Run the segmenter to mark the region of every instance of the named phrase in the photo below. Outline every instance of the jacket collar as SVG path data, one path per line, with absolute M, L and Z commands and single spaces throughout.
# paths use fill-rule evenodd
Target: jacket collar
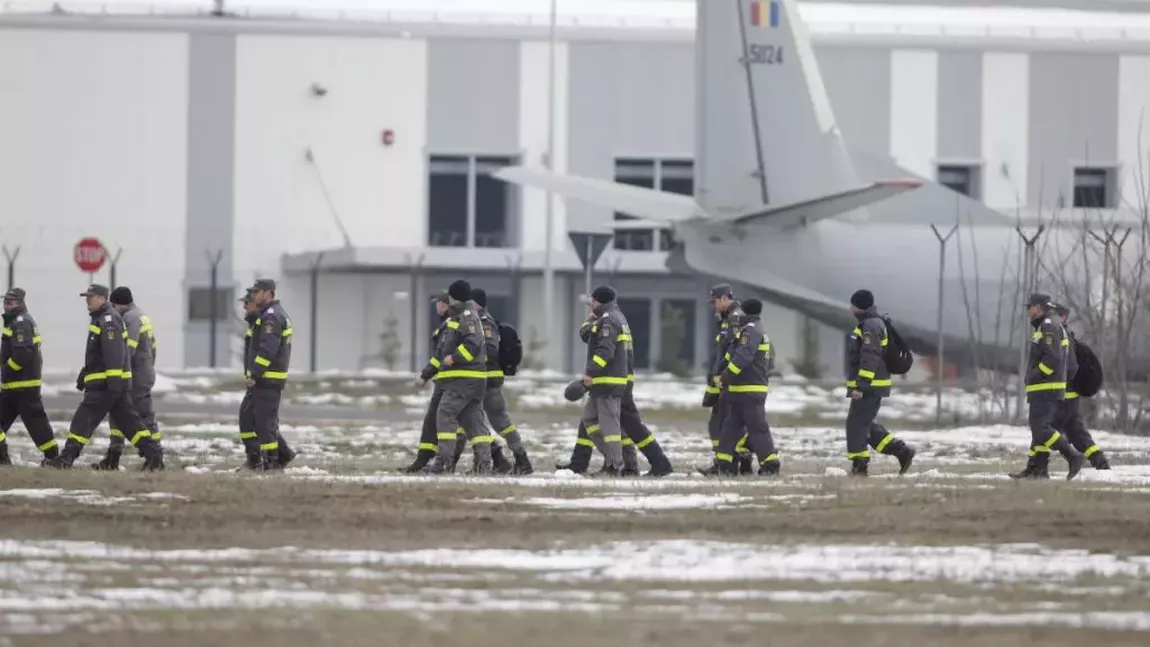
M 90 317 L 93 318 L 109 313 L 112 309 L 112 305 L 108 302 L 106 302 L 94 311 L 90 311 Z
M 860 322 L 870 318 L 879 318 L 876 307 L 872 306 L 861 313 L 856 315 L 856 319 Z

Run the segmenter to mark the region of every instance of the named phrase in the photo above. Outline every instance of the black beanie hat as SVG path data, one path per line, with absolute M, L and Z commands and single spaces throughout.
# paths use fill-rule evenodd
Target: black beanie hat
M 464 280 L 457 280 L 450 285 L 448 291 L 449 296 L 457 301 L 466 301 L 471 299 L 472 291 L 470 284 Z
M 598 286 L 591 294 L 592 299 L 600 303 L 604 304 L 613 302 L 616 297 L 616 291 L 612 288 L 608 286 Z
M 750 315 L 761 315 L 763 305 L 760 299 L 750 298 L 742 302 L 742 308 L 745 314 Z
M 862 310 L 866 310 L 874 306 L 874 297 L 870 290 L 859 290 L 853 293 L 850 299 L 850 303 L 855 307 Z
M 131 290 L 125 286 L 120 286 L 112 290 L 110 296 L 111 303 L 115 305 L 129 305 L 133 303 L 133 296 Z
M 486 308 L 487 303 L 487 295 L 485 290 L 481 288 L 473 288 L 471 291 L 471 298 L 478 306 Z

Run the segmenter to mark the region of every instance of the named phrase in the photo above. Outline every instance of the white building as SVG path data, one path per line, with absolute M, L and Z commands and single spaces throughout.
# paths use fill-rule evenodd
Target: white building
M 585 312 L 576 302 L 584 281 L 566 230 L 603 228 L 614 216 L 600 209 L 557 201 L 553 245 L 556 273 L 556 330 L 544 330 L 540 300 L 545 238 L 545 197 L 485 177 L 490 170 L 515 161 L 541 162 L 548 146 L 549 54 L 547 0 L 345 1 L 348 11 L 302 9 L 297 17 L 258 8 L 261 2 L 227 3 L 247 17 L 216 17 L 165 4 L 61 3 L 74 14 L 45 12 L 50 3 L 20 3 L 0 14 L 0 243 L 21 249 L 14 270 L 41 328 L 49 367 L 72 368 L 81 358 L 84 315 L 77 293 L 89 280 L 72 262 L 72 245 L 83 236 L 98 236 L 113 253 L 123 248 L 116 274 L 156 322 L 164 367 L 205 366 L 209 361 L 210 259 L 219 253 L 218 363 L 226 366 L 238 356 L 236 296 L 258 275 L 276 278 L 296 329 L 294 363 L 301 370 L 314 364 L 320 369 L 380 366 L 380 348 L 392 348 L 397 370 L 423 364 L 431 325 L 428 296 L 461 275 L 490 292 L 490 309 L 518 326 L 524 338 L 554 341 L 529 351 L 535 361 L 569 371 L 583 360 L 574 331 Z M 1144 106 L 1150 105 L 1150 20 L 1143 14 L 1072 13 L 1043 9 L 927 8 L 809 2 L 801 6 L 839 124 L 851 141 L 1005 209 L 1084 200 L 1111 206 L 1123 199 L 1118 187 L 1134 188 Z M 693 0 L 560 1 L 556 70 L 556 168 L 691 194 L 694 126 Z M 668 356 L 696 368 L 706 355 L 712 319 L 706 310 L 706 288 L 719 278 L 672 275 L 664 267 L 669 237 L 660 232 L 622 233 L 596 266 L 596 281 L 614 284 L 636 332 L 639 366 L 652 367 Z M 765 316 L 785 373 L 806 357 L 832 376 L 840 371 L 843 334 L 775 308 Z M 1019 178 L 984 171 L 1005 165 L 1029 170 Z M 387 328 L 395 344 L 380 341 Z

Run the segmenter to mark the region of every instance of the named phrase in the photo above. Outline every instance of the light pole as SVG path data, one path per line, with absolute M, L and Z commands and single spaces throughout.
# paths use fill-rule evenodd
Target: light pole
M 543 297 L 544 329 L 549 340 L 555 335 L 553 306 L 554 302 L 554 271 L 553 264 L 554 210 L 552 193 L 547 190 L 545 212 L 545 239 L 543 269 Z M 549 84 L 548 107 L 548 140 L 546 158 L 546 169 L 552 173 L 555 169 L 554 159 L 556 144 L 556 73 L 555 69 L 556 57 L 556 35 L 558 0 L 551 0 L 549 39 L 549 63 L 548 74 Z M 544 358 L 544 366 L 549 367 L 550 348 L 545 347 Z

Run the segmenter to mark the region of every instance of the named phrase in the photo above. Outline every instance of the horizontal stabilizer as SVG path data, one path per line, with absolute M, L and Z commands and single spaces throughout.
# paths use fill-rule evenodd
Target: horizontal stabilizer
M 513 184 L 545 190 L 567 198 L 581 201 L 628 215 L 657 221 L 661 223 L 674 223 L 701 216 L 700 208 L 692 197 L 607 181 L 555 173 L 541 168 L 521 166 L 499 168 L 492 176 Z
M 748 213 L 722 218 L 716 218 L 715 221 L 737 224 L 748 224 L 757 220 L 785 227 L 802 225 L 849 212 L 886 199 L 921 186 L 922 182 L 916 179 L 880 180 L 866 186 L 808 200 L 758 210 Z

